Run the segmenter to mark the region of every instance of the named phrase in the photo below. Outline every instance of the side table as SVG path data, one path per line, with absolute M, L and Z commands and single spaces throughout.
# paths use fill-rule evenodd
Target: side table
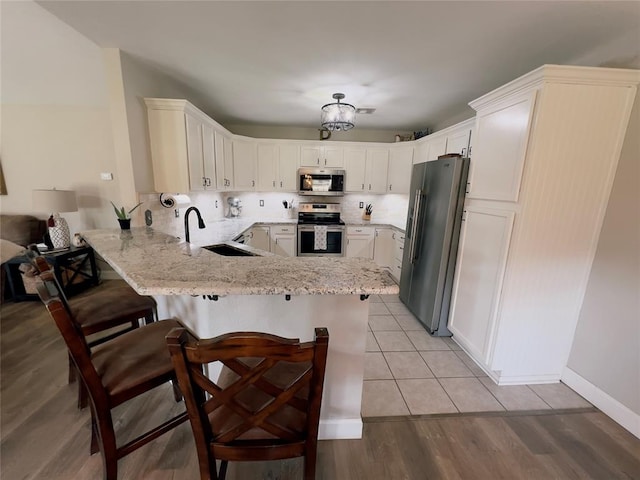
M 98 285 L 99 280 L 94 252 L 90 246 L 78 247 L 71 247 L 62 251 L 47 253 L 43 251 L 42 255 L 53 268 L 54 273 L 67 297 L 73 296 L 91 286 Z M 27 293 L 22 278 L 19 268 L 21 264 L 31 262 L 26 256 L 17 256 L 4 263 L 7 282 L 11 297 L 14 301 L 33 300 L 38 298 L 37 294 Z

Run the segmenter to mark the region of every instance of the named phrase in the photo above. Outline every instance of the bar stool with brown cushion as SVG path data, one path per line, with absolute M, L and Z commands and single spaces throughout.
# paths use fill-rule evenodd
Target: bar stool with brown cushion
M 105 480 L 117 480 L 117 461 L 121 458 L 187 420 L 187 412 L 182 413 L 121 446 L 117 447 L 111 409 L 160 385 L 176 379 L 164 337 L 174 328 L 184 328 L 183 324 L 175 319 L 157 321 L 123 334 L 100 345 L 91 351 L 80 328 L 63 304 L 52 272 L 45 272 L 40 275 L 37 285 L 38 294 L 50 313 L 63 337 L 81 380 L 87 389 L 92 417 L 91 454 L 101 452 L 103 459 L 103 475 Z
M 230 333 L 211 339 L 199 340 L 184 329 L 173 330 L 166 338 L 180 387 L 183 393 L 197 448 L 201 479 L 225 479 L 228 461 L 265 461 L 304 456 L 304 479 L 311 480 L 315 478 L 318 429 L 329 335 L 326 328 L 315 328 L 315 341 L 305 343 L 268 334 L 251 332 Z M 220 361 L 224 367 L 217 383 L 203 375 L 203 365 Z M 216 460 L 222 460 L 218 473 L 216 466 Z
M 67 299 L 58 283 L 61 300 L 68 308 L 72 316 L 81 328 L 85 337 L 126 325 L 127 327 L 88 341 L 89 347 L 93 347 L 128 331 L 138 328 L 140 319 L 144 319 L 145 324 L 152 323 L 157 316 L 157 306 L 155 300 L 151 297 L 138 295 L 132 288 L 127 285 L 111 288 L 99 287 L 82 294 L 81 296 Z M 43 256 L 34 256 L 31 261 L 40 273 L 51 271 L 51 267 Z M 80 382 L 78 394 L 78 408 L 85 408 L 87 404 L 86 392 Z M 76 372 L 70 357 L 68 381 L 72 384 L 76 379 Z

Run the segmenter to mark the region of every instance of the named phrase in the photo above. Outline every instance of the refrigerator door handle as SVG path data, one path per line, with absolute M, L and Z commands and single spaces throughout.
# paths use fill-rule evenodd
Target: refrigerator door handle
M 409 253 L 409 258 L 411 263 L 413 264 L 415 260 L 414 256 L 415 252 L 415 247 L 417 238 L 417 227 L 419 216 L 419 212 L 421 203 L 421 199 L 423 192 L 419 188 L 415 193 L 414 201 L 413 216 L 411 230 L 411 241 Z

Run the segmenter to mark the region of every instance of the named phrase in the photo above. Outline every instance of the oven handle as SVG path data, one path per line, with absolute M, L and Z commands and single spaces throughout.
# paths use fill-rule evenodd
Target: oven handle
M 413 264 L 415 260 L 414 256 L 417 237 L 416 233 L 420 210 L 422 194 L 422 190 L 418 189 L 415 193 L 414 201 L 413 216 L 411 230 L 411 241 L 409 253 L 409 258 L 411 263 Z

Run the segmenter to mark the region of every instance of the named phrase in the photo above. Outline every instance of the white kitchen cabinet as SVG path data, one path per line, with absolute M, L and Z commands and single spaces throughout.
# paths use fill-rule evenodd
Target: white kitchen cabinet
M 388 193 L 393 193 L 404 194 L 409 193 L 413 162 L 413 156 L 414 150 L 411 145 L 406 147 L 391 147 L 389 150 L 389 156 L 387 180 L 387 189 Z
M 301 147 L 301 166 L 328 168 L 344 168 L 344 152 L 342 146 L 328 145 L 306 145 Z
M 469 157 L 469 150 L 472 128 L 469 122 L 465 122 L 463 127 L 452 132 L 447 135 L 446 154 L 458 154 L 464 157 Z
M 427 160 L 430 161 L 437 160 L 439 156 L 446 154 L 447 138 L 446 134 L 439 132 L 431 135 L 428 142 L 429 146 L 427 157 Z
M 550 383 L 559 381 L 566 367 L 624 137 L 640 77 L 638 71 L 546 65 L 470 103 L 477 113 L 470 193 L 465 202 L 466 211 L 456 269 L 449 326 L 456 340 L 498 384 Z
M 215 132 L 213 126 L 207 123 L 201 125 L 202 140 L 203 166 L 202 179 L 205 190 L 214 190 L 217 188 L 216 173 L 215 142 Z
M 429 147 L 428 138 L 423 138 L 416 141 L 414 149 L 413 164 L 422 163 L 428 161 Z
M 295 192 L 297 189 L 297 170 L 299 162 L 299 149 L 298 145 L 273 143 L 260 143 L 257 147 L 257 185 L 256 190 L 261 191 L 272 191 Z
M 477 207 L 467 207 L 464 211 L 459 243 L 453 298 L 448 327 L 456 338 L 468 346 L 474 357 L 482 359 L 485 364 L 489 363 L 489 354 L 495 326 L 499 296 L 504 276 L 508 250 L 513 225 L 514 211 Z
M 344 149 L 344 161 L 346 176 L 346 184 L 345 186 L 346 192 L 365 192 L 366 164 L 366 148 L 362 147 L 349 147 Z
M 256 171 L 257 149 L 256 141 L 239 139 L 233 139 L 233 168 L 234 188 L 240 191 L 251 191 L 255 190 L 256 184 Z
M 399 232 L 395 231 L 392 236 L 394 241 L 394 255 L 392 264 L 391 268 L 391 272 L 396 281 L 399 282 L 401 277 L 402 266 L 404 247 L 405 237 L 404 233 Z
M 296 224 L 283 224 L 281 225 L 270 225 L 270 240 L 271 252 L 278 255 L 291 257 L 295 257 L 297 253 L 296 244 Z
M 293 144 L 280 144 L 278 150 L 278 178 L 276 186 L 280 191 L 289 192 L 296 192 L 298 188 L 297 170 L 300 162 L 300 146 Z
M 497 103 L 479 112 L 476 118 L 476 136 L 474 159 L 470 166 L 467 198 L 517 202 L 519 194 L 529 134 L 534 111 L 536 90 L 525 92 Z
M 347 226 L 346 231 L 346 238 L 347 242 L 346 249 L 346 258 L 364 258 L 373 259 L 374 251 L 375 230 L 373 227 L 351 226 Z
M 202 112 L 185 100 L 178 100 L 146 98 L 151 156 L 154 173 L 154 186 L 157 192 L 185 193 L 214 186 L 215 172 L 211 133 L 213 121 Z
M 346 192 L 386 193 L 387 171 L 388 166 L 389 148 L 376 148 L 350 147 L 344 149 L 344 159 L 346 174 Z
M 393 262 L 395 248 L 394 231 L 392 228 L 380 227 L 375 227 L 374 250 L 373 260 L 380 266 L 391 270 Z
M 366 172 L 365 181 L 366 193 L 386 193 L 387 189 L 387 174 L 389 159 L 389 148 L 367 148 L 366 153 Z
M 244 235 L 244 240 L 245 244 L 250 246 L 256 248 L 269 252 L 271 251 L 270 246 L 271 245 L 270 238 L 270 227 L 262 225 L 253 225 Z
M 275 143 L 263 144 L 257 144 L 257 186 L 256 190 L 261 191 L 275 191 L 279 183 L 278 172 L 278 148 Z
M 229 136 L 224 134 L 217 130 L 214 133 L 215 143 L 216 185 L 217 189 L 221 191 L 227 191 L 233 188 L 233 143 Z

